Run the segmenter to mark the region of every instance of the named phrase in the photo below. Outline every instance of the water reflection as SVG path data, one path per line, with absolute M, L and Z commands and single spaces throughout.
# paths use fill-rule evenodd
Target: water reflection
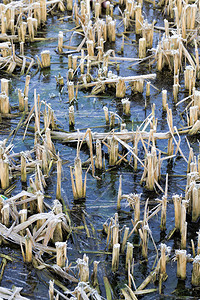
M 159 126 L 160 124 L 160 128 L 163 132 L 164 131 L 166 127 L 166 124 L 167 120 L 166 122 L 167 118 L 166 119 L 167 115 L 166 111 L 162 111 L 162 115 L 161 119 L 159 123 L 160 123 Z
M 118 192 L 116 188 L 116 186 L 118 183 L 119 182 L 117 174 L 113 172 L 111 172 L 110 177 L 110 183 L 111 193 L 113 197 L 116 197 Z
M 31 266 L 27 265 L 27 268 L 28 274 L 26 278 L 26 282 L 29 287 L 27 290 L 24 290 L 29 294 L 35 293 L 34 292 L 34 291 L 37 285 L 37 280 L 32 274 L 33 271 L 34 273 L 33 267 L 30 265 Z M 24 271 L 26 271 L 25 269 L 24 267 Z
M 42 82 L 46 83 L 50 83 L 51 81 L 51 72 L 49 68 L 41 70 Z
M 71 216 L 73 221 L 76 226 L 80 226 L 83 225 L 83 220 L 82 215 L 84 210 L 86 210 L 86 203 L 85 199 L 82 199 L 78 200 L 73 200 L 72 204 L 73 204 L 71 211 Z
M 188 294 L 187 291 L 185 283 L 185 280 L 178 279 L 176 289 L 176 295 L 180 297 L 180 296 L 184 296 L 184 297 Z

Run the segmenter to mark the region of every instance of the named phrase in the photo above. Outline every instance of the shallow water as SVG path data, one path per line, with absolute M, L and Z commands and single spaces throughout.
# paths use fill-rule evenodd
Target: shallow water
M 114 292 L 113 298 L 118 299 L 119 291 L 128 280 L 124 266 L 125 257 L 120 255 L 120 269 L 114 275 L 111 271 L 111 255 L 98 254 L 94 251 L 104 251 L 106 243 L 106 238 L 99 230 L 103 228 L 103 223 L 116 212 L 117 197 L 119 181 L 119 176 L 122 175 L 123 194 L 136 193 L 142 193 L 141 216 L 144 209 L 144 203 L 148 197 L 151 209 L 158 203 L 154 200 L 163 196 L 158 192 L 148 192 L 145 187 L 140 185 L 140 181 L 143 171 L 139 164 L 136 173 L 133 168 L 122 163 L 119 167 L 109 168 L 107 158 L 105 169 L 97 174 L 102 180 L 96 180 L 88 172 L 86 199 L 77 201 L 73 200 L 69 170 L 69 166 L 73 165 L 76 154 L 76 146 L 55 141 L 55 146 L 65 164 L 63 164 L 62 189 L 62 195 L 65 202 L 69 205 L 74 226 L 82 225 L 82 213 L 86 214 L 86 221 L 92 237 L 87 239 L 85 231 L 80 231 L 76 234 L 76 238 L 73 242 L 69 238 L 68 245 L 68 260 L 74 265 L 77 258 L 86 253 L 89 257 L 91 264 L 93 260 L 99 260 L 99 277 L 101 293 L 105 297 L 102 277 L 107 275 Z M 123 117 L 121 101 L 115 97 L 113 90 L 107 89 L 105 94 L 88 97 L 90 91 L 78 91 L 78 102 L 75 108 L 75 129 L 83 129 L 95 127 L 93 131 L 106 132 L 110 130 L 105 124 L 103 106 L 107 106 L 109 110 L 117 113 L 126 122 L 128 130 L 135 130 L 150 113 L 152 104 L 156 103 L 156 117 L 158 121 L 157 132 L 168 131 L 166 115 L 162 110 L 162 100 L 161 89 L 167 89 L 169 106 L 173 112 L 173 120 L 178 129 L 187 124 L 180 117 L 180 113 L 185 108 L 185 104 L 176 107 L 173 100 L 172 90 L 173 76 L 167 69 L 160 73 L 156 71 L 155 64 L 150 68 L 148 62 L 128 68 L 131 63 L 121 62 L 119 73 L 115 68 L 114 64 L 110 69 L 116 74 L 123 76 L 129 76 L 139 74 L 147 74 L 156 72 L 157 78 L 151 83 L 160 90 L 151 87 L 151 96 L 146 99 L 145 90 L 143 94 L 133 94 L 129 88 L 126 95 L 131 101 L 131 117 Z M 56 39 L 25 45 L 25 55 L 36 57 L 44 49 L 50 50 L 52 64 L 49 70 L 40 71 L 32 77 L 30 82 L 29 99 L 30 108 L 33 104 L 33 93 L 35 88 L 40 95 L 41 99 L 51 104 L 60 127 L 68 132 L 68 99 L 66 83 L 67 65 L 67 56 L 59 55 L 55 52 L 58 32 L 62 30 L 65 34 L 65 41 L 69 41 L 72 31 L 68 31 L 75 27 L 73 22 L 58 21 L 59 18 L 68 15 L 64 13 L 49 17 L 47 24 L 43 30 L 42 37 Z M 1 252 L 10 256 L 14 259 L 13 263 L 8 263 L 2 280 L 1 285 L 10 288 L 14 285 L 23 287 L 23 293 L 31 299 L 47 299 L 49 277 L 45 271 L 38 271 L 30 265 L 24 264 L 18 247 L 6 246 L 1 246 Z M 168 205 L 167 210 L 167 229 L 165 233 L 160 233 L 160 214 L 149 221 L 149 226 L 158 249 L 161 242 L 166 242 L 172 249 L 172 257 L 175 249 L 180 248 L 180 238 L 177 234 L 167 242 L 166 237 L 174 227 L 174 209 L 171 197 L 174 193 L 183 194 L 186 182 L 186 177 L 178 177 L 186 174 L 186 164 L 182 157 L 177 157 L 172 161 L 164 161 L 162 165 L 162 179 L 160 184 L 164 189 L 166 172 L 169 174 Z M 162 295 L 155 293 L 146 295 L 141 299 L 181 299 L 182 296 L 198 298 L 199 290 L 191 286 L 191 277 L 192 263 L 187 263 L 187 278 L 184 282 L 176 279 L 176 262 L 170 262 L 167 266 L 168 279 L 163 284 Z M 149 259 L 148 263 L 143 261 L 138 245 L 139 239 L 137 235 L 132 236 L 129 241 L 134 243 L 134 256 L 135 260 L 134 279 L 137 287 L 149 275 L 155 259 L 155 251 L 152 241 L 149 239 L 148 252 Z M 22 143 L 24 128 L 19 130 L 17 135 L 12 142 L 15 146 L 14 152 L 32 149 L 34 140 L 32 135 L 26 136 L 26 140 Z M 11 79 L 10 101 L 11 107 L 18 104 L 17 88 L 24 88 L 25 76 L 20 77 L 16 74 Z M 130 28 L 130 33 L 126 35 L 129 39 L 129 45 L 125 45 L 123 57 L 138 57 L 138 39 Z M 51 172 L 45 192 L 47 196 L 45 201 L 52 205 L 55 198 L 56 184 L 56 168 L 54 167 Z M 131 219 L 134 214 L 126 205 L 125 201 L 122 201 L 122 209 L 118 211 L 120 228 L 127 224 L 132 230 Z M 163 18 L 159 10 L 153 10 L 152 4 L 144 3 L 144 10 L 149 23 L 156 18 L 158 26 L 163 26 Z M 190 240 L 193 238 L 196 246 L 196 232 L 199 228 L 199 224 L 193 224 L 188 218 L 188 234 L 187 253 L 191 253 Z M 16 128 L 19 119 L 3 120 L 4 132 L 0 131 L 2 139 L 6 138 L 10 130 Z M 59 73 L 65 78 L 65 85 L 62 91 L 56 85 L 55 77 Z M 106 49 L 113 46 L 117 54 L 121 46 L 121 37 L 117 37 L 116 43 L 106 45 Z M 189 138 L 190 142 L 196 154 L 200 152 L 197 138 Z M 184 136 L 182 136 L 181 148 L 186 158 L 188 155 L 188 148 Z M 157 141 L 157 147 L 166 153 L 167 141 Z M 81 152 L 81 161 L 86 161 L 89 157 L 88 149 L 84 148 Z M 22 188 L 20 180 L 15 179 L 16 187 L 12 194 L 17 194 Z M 75 34 L 71 44 L 78 46 L 82 38 Z M 154 37 L 154 48 L 161 35 L 158 31 Z M 182 87 L 178 97 L 178 101 L 186 96 Z M 141 144 L 139 144 L 139 156 L 143 157 Z M 158 284 L 150 284 L 147 288 L 158 287 Z M 118 28 L 118 34 L 124 31 L 123 26 Z M 183 87 L 183 76 L 179 84 Z M 2 71 L 0 77 L 7 77 Z M 95 229 L 93 234 L 91 225 L 92 223 Z M 66 287 L 73 287 L 65 282 Z M 119 14 L 116 6 L 115 14 Z M 94 75 L 98 69 L 93 69 Z M 120 130 L 118 125 L 115 130 Z M 121 21 L 117 20 L 117 24 Z M 107 153 L 106 149 L 102 149 Z

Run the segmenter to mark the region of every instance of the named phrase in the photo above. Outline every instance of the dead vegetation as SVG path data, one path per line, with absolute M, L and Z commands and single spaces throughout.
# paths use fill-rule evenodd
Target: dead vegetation
M 159 132 L 154 103 L 150 114 L 136 130 L 128 131 L 123 119 L 116 113 L 103 106 L 105 121 L 109 128 L 108 132 L 95 132 L 89 128 L 85 131 L 64 132 L 57 124 L 54 111 L 50 104 L 40 98 L 35 88 L 33 96 L 34 103 L 29 105 L 29 87 L 31 78 L 27 74 L 24 90 L 18 90 L 19 109 L 21 117 L 16 129 L 0 145 L 0 173 L 1 187 L 4 192 L 0 199 L 0 240 L 2 244 L 13 243 L 19 246 L 25 263 L 30 263 L 39 270 L 46 269 L 51 275 L 49 299 L 103 299 L 99 287 L 98 262 L 94 260 L 92 277 L 89 266 L 89 257 L 85 254 L 75 262 L 75 267 L 68 258 L 67 251 L 68 240 L 75 234 L 77 229 L 72 222 L 70 211 L 62 197 L 62 153 L 58 153 L 53 141 L 77 144 L 76 156 L 70 166 L 71 186 L 74 199 L 79 200 L 85 199 L 87 194 L 87 177 L 89 173 L 94 182 L 102 179 L 97 175 L 100 170 L 105 169 L 105 159 L 109 168 L 127 165 L 135 171 L 141 170 L 140 184 L 147 190 L 155 191 L 162 196 L 151 209 L 148 199 L 141 203 L 141 194 L 123 194 L 123 177 L 120 177 L 116 208 L 121 210 L 121 202 L 125 198 L 133 213 L 132 228 L 120 225 L 118 212 L 104 223 L 103 230 L 106 237 L 105 254 L 112 255 L 112 272 L 117 273 L 120 265 L 127 274 L 127 283 L 120 291 L 121 296 L 127 299 L 137 299 L 137 295 L 141 295 L 158 291 L 162 295 L 162 284 L 168 277 L 166 266 L 169 261 L 177 260 L 177 277 L 184 280 L 186 276 L 187 263 L 193 263 L 193 268 L 191 282 L 193 286 L 200 286 L 200 232 L 197 232 L 196 247 L 191 239 L 192 257 L 186 253 L 188 248 L 186 214 L 191 215 L 191 222 L 198 222 L 200 215 L 199 193 L 200 157 L 195 155 L 188 140 L 189 157 L 182 151 L 182 134 L 196 135 L 200 128 L 199 114 L 200 104 L 199 92 L 196 88 L 196 82 L 199 78 L 198 27 L 196 23 L 199 4 L 192 4 L 181 1 L 152 3 L 164 7 L 163 12 L 175 20 L 172 28 L 166 19 L 162 28 L 156 28 L 154 21 L 150 25 L 142 13 L 142 1 L 119 2 L 120 19 L 124 27 L 122 38 L 121 53 L 123 53 L 125 35 L 133 22 L 135 26 L 135 33 L 140 36 L 138 44 L 138 58 L 117 56 L 112 48 L 104 52 L 105 43 L 114 43 L 116 39 L 116 21 L 113 13 L 114 5 L 110 2 L 106 2 L 106 18 L 101 18 L 101 2 L 93 1 L 91 6 L 88 0 L 78 3 L 58 1 L 41 0 L 37 2 L 18 1 L 0 5 L 1 20 L 0 67 L 10 74 L 20 68 L 21 75 L 29 72 L 36 61 L 24 55 L 24 47 L 27 42 L 38 41 L 37 32 L 46 22 L 48 13 L 55 9 L 64 12 L 67 8 L 76 27 L 71 37 L 71 42 L 75 35 L 81 33 L 83 39 L 77 47 L 66 44 L 62 30 L 58 35 L 57 55 L 68 55 L 67 83 L 60 74 L 55 79 L 60 88 L 67 85 L 69 109 L 69 125 L 72 129 L 76 124 L 74 109 L 79 89 L 91 89 L 92 96 L 114 88 L 116 97 L 122 99 L 123 116 L 131 116 L 130 102 L 126 95 L 129 87 L 135 93 L 143 93 L 146 83 L 146 96 L 150 97 L 150 87 L 155 88 L 150 80 L 156 80 L 156 73 L 133 76 L 118 76 L 109 69 L 113 62 L 117 69 L 120 61 L 139 63 L 147 61 L 161 73 L 165 67 L 171 71 L 174 79 L 173 90 L 174 101 L 177 106 L 189 99 L 191 100 L 185 110 L 187 123 L 184 129 L 177 129 L 174 123 L 171 109 L 167 100 L 167 90 L 162 90 L 162 109 L 166 112 L 167 132 Z M 184 196 L 178 194 L 169 199 L 168 190 L 169 177 L 166 173 L 165 186 L 163 186 L 161 168 L 164 160 L 173 161 L 179 154 L 187 166 L 187 183 Z M 173 255 L 167 244 L 167 239 L 158 249 L 149 223 L 151 219 L 160 214 L 160 229 L 165 232 L 168 206 L 170 200 L 174 203 L 175 224 L 169 238 L 176 232 L 180 238 L 180 249 L 176 249 Z M 148 245 L 150 240 L 155 250 L 155 261 L 151 272 L 141 284 L 137 286 L 134 277 L 134 247 L 138 248 L 144 260 L 148 260 Z M 23 128 L 23 141 L 28 133 L 32 135 L 34 143 L 30 151 L 15 153 L 12 141 L 8 145 L 9 138 L 13 139 L 19 128 Z M 12 117 L 9 99 L 9 80 L 1 78 L 0 110 L 2 118 Z M 45 202 L 45 186 L 55 164 L 57 175 L 56 194 L 52 206 Z M 0 296 L 6 299 L 27 299 L 20 296 L 20 287 L 13 290 L 1 288 Z M 23 183 L 28 184 L 27 190 L 23 190 L 14 196 L 11 195 L 14 188 L 11 184 L 13 178 L 20 178 Z M 49 68 L 51 64 L 49 50 L 41 52 L 41 59 L 37 57 L 40 68 Z M 107 299 L 112 299 L 112 288 L 107 277 L 102 275 Z M 89 239 L 92 231 L 88 229 L 87 214 L 82 213 L 82 229 Z M 184 89 L 189 95 L 177 102 L 181 85 L 180 80 L 181 72 L 184 77 Z M 89 157 L 85 163 L 81 159 L 81 152 L 83 144 L 87 144 Z M 163 35 L 153 49 L 154 31 L 159 29 Z M 158 289 L 145 289 L 151 281 L 159 281 Z M 74 289 L 68 290 L 61 281 L 74 283 Z M 130 238 L 136 234 L 140 243 L 134 246 Z M 54 278 L 60 278 L 56 281 L 63 291 L 62 293 L 54 287 Z M 166 144 L 166 152 L 157 145 L 161 140 Z M 20 43 L 20 53 L 16 56 L 15 49 L 16 43 Z M 92 76 L 91 69 L 98 67 L 97 76 Z M 189 43 L 194 49 L 195 55 L 186 48 Z M 4 256 L 1 278 L 4 272 L 6 261 Z M 125 254 L 125 265 L 122 266 L 121 258 Z M 116 123 L 120 125 L 120 131 L 116 131 Z M 147 49 L 152 53 L 146 57 Z M 141 217 L 141 206 L 145 212 Z M 90 223 L 93 234 L 95 230 Z M 85 171 L 83 165 L 88 165 Z

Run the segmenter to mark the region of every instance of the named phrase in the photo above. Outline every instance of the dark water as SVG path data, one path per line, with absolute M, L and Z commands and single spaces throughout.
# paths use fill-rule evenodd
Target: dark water
M 99 260 L 99 277 L 101 293 L 105 297 L 102 277 L 107 275 L 114 292 L 113 299 L 118 299 L 120 290 L 127 281 L 127 274 L 124 267 L 125 257 L 120 255 L 120 269 L 114 275 L 111 271 L 111 255 L 104 255 L 90 252 L 105 250 L 106 238 L 101 232 L 104 222 L 116 212 L 117 197 L 119 181 L 119 176 L 122 175 L 123 194 L 136 193 L 142 193 L 141 217 L 143 212 L 145 200 L 149 197 L 150 209 L 158 203 L 154 199 L 163 197 L 158 191 L 149 193 L 140 183 L 143 170 L 139 164 L 136 172 L 129 166 L 122 164 L 118 167 L 109 169 L 107 159 L 105 169 L 99 174 L 101 181 L 96 180 L 88 172 L 86 199 L 81 201 L 74 201 L 71 186 L 71 181 L 68 166 L 73 165 L 77 147 L 55 141 L 55 146 L 63 161 L 68 161 L 63 165 L 62 188 L 62 195 L 65 202 L 69 205 L 74 226 L 82 225 L 82 213 L 86 213 L 86 221 L 92 237 L 87 239 L 85 231 L 77 232 L 75 241 L 68 240 L 68 260 L 74 265 L 77 258 L 82 257 L 84 252 L 88 254 L 92 267 L 92 260 Z M 127 125 L 128 130 L 135 130 L 150 113 L 152 104 L 156 104 L 156 118 L 158 118 L 158 125 L 157 132 L 168 131 L 166 115 L 162 110 L 162 100 L 161 89 L 168 89 L 168 103 L 173 112 L 173 120 L 176 127 L 186 126 L 186 122 L 179 117 L 185 106 L 185 102 L 176 108 L 174 103 L 172 92 L 173 77 L 169 70 L 165 70 L 161 73 L 157 72 L 155 64 L 150 68 L 148 62 L 128 68 L 131 63 L 121 62 L 119 72 L 114 65 L 108 68 L 114 73 L 123 76 L 156 73 L 157 77 L 152 83 L 159 91 L 151 87 L 151 96 L 146 100 L 145 89 L 143 94 L 132 94 L 131 89 L 127 90 L 127 96 L 131 101 L 131 114 L 129 118 L 123 116 L 121 100 L 117 99 L 114 92 L 110 89 L 100 96 L 87 97 L 91 91 L 78 91 L 78 102 L 75 108 L 75 129 L 82 129 L 95 127 L 93 131 L 104 132 L 110 131 L 105 125 L 103 106 L 106 106 L 123 118 Z M 68 131 L 68 100 L 66 80 L 68 56 L 59 55 L 55 52 L 58 32 L 62 30 L 65 36 L 64 41 L 68 43 L 74 27 L 74 23 L 67 21 L 58 21 L 59 18 L 68 15 L 59 13 L 55 16 L 50 16 L 45 27 L 42 31 L 41 37 L 56 39 L 25 45 L 25 55 L 34 57 L 45 49 L 50 50 L 52 64 L 49 70 L 40 71 L 32 77 L 30 82 L 29 99 L 30 107 L 32 107 L 34 88 L 40 94 L 41 100 L 47 101 L 55 111 L 55 115 L 61 128 Z M 49 277 L 47 272 L 34 269 L 31 265 L 24 264 L 18 247 L 7 246 L 1 246 L 1 252 L 13 258 L 13 262 L 7 264 L 1 284 L 10 288 L 14 285 L 23 287 L 24 294 L 31 299 L 47 299 Z M 166 240 L 167 235 L 174 227 L 174 208 L 171 198 L 174 193 L 183 194 L 186 182 L 186 164 L 182 157 L 177 157 L 172 161 L 164 161 L 162 165 L 162 178 L 160 184 L 164 189 L 166 173 L 169 173 L 169 182 L 167 216 L 167 231 L 160 233 L 160 214 L 149 221 L 149 225 L 157 248 L 162 241 L 172 248 L 171 258 L 174 254 L 174 250 L 180 247 L 180 237 L 175 234 L 171 240 Z M 187 263 L 187 278 L 184 282 L 176 279 L 176 262 L 170 261 L 167 266 L 168 279 L 163 283 L 162 296 L 157 293 L 145 295 L 142 299 L 183 299 L 183 295 L 187 299 L 197 299 L 200 291 L 191 286 L 191 279 L 192 263 Z M 134 280 L 138 287 L 151 271 L 155 258 L 155 251 L 152 241 L 149 239 L 148 252 L 149 262 L 143 262 L 140 248 L 136 246 L 139 242 L 138 236 L 132 236 L 129 241 L 135 243 L 134 252 L 135 263 L 134 274 Z M 138 57 L 138 39 L 133 32 L 134 27 L 130 27 L 130 33 L 126 34 L 129 40 L 124 49 L 123 57 Z M 10 101 L 11 107 L 18 104 L 17 89 L 24 88 L 25 76 L 19 77 L 19 73 L 11 77 Z M 15 152 L 32 149 L 34 140 L 33 135 L 27 136 L 22 144 L 22 138 L 25 128 L 21 128 L 13 142 Z M 45 201 L 52 205 L 55 198 L 56 184 L 56 169 L 52 168 L 45 193 L 46 197 Z M 163 18 L 159 9 L 154 10 L 152 4 L 144 3 L 144 11 L 149 23 L 156 19 L 158 26 L 163 26 Z M 122 207 L 119 213 L 120 228 L 127 224 L 132 229 L 131 220 L 133 213 L 126 205 L 125 201 L 122 201 Z M 193 238 L 196 246 L 196 232 L 199 228 L 199 224 L 192 224 L 188 219 L 188 234 L 187 253 L 191 253 L 191 238 Z M 1 138 L 6 138 L 10 130 L 16 128 L 19 119 L 3 120 Z M 114 48 L 116 52 L 120 51 L 122 38 L 118 35 L 115 43 L 106 45 L 107 49 Z M 57 85 L 55 78 L 59 73 L 64 77 L 65 85 L 61 91 Z M 196 154 L 199 152 L 198 137 L 189 140 Z M 181 88 L 178 97 L 178 101 L 185 98 L 183 77 L 180 77 Z M 188 157 L 188 148 L 184 136 L 182 136 L 181 148 L 185 156 Z M 157 148 L 165 152 L 167 148 L 167 141 L 157 141 Z M 20 180 L 16 179 L 16 188 L 11 195 L 17 194 L 22 189 Z M 81 153 L 82 162 L 89 158 L 89 152 L 85 147 Z M 80 36 L 74 35 L 71 45 L 77 46 L 81 41 Z M 161 34 L 157 31 L 154 36 L 154 48 L 156 46 Z M 143 157 L 142 147 L 139 143 L 139 155 Z M 148 288 L 158 287 L 158 283 L 148 285 Z M 123 32 L 123 26 L 118 28 L 117 34 Z M 68 282 L 64 282 L 66 287 L 73 288 Z M 0 78 L 8 77 L 1 72 Z M 92 231 L 91 223 L 95 229 L 95 235 Z M 115 14 L 119 13 L 116 5 Z M 93 69 L 94 75 L 98 69 Z M 116 20 L 118 25 L 120 20 Z

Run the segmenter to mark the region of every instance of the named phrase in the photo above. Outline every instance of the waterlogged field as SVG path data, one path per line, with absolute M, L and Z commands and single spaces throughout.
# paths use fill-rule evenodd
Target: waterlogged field
M 145 54 L 151 58 L 144 60 L 127 60 L 139 57 L 139 40 L 142 36 L 135 33 L 135 19 L 131 19 L 126 31 L 124 26 L 125 6 L 113 1 L 113 18 L 116 22 L 115 42 L 104 42 L 104 53 L 111 49 L 119 59 L 109 59 L 108 71 L 122 77 L 156 74 L 156 78 L 150 81 L 150 96 L 146 96 L 146 86 L 148 80 L 144 80 L 144 91 L 139 93 L 131 89 L 131 84 L 127 81 L 125 97 L 130 100 L 130 115 L 124 114 L 121 98 L 116 97 L 116 86 L 106 85 L 104 92 L 95 95 L 91 94 L 92 88 L 80 88 L 82 75 L 78 67 L 73 78 L 75 86 L 76 99 L 70 102 L 67 84 L 68 68 L 68 55 L 77 55 L 80 63 L 81 52 L 74 53 L 72 49 L 64 49 L 60 54 L 58 50 L 58 33 L 62 30 L 64 37 L 64 45 L 78 47 L 85 36 L 81 24 L 76 25 L 71 11 L 54 9 L 48 14 L 46 23 L 37 32 L 38 41 L 26 42 L 24 46 L 24 54 L 35 59 L 44 50 L 50 50 L 51 62 L 50 68 L 42 69 L 37 64 L 29 70 L 31 76 L 28 96 L 29 112 L 34 104 L 34 89 L 40 96 L 41 124 L 41 146 L 44 140 L 45 131 L 42 117 L 46 102 L 53 109 L 57 127 L 53 130 L 64 133 L 83 132 L 90 128 L 93 133 L 103 133 L 105 137 L 110 131 L 120 132 L 121 124 L 125 122 L 128 132 L 142 132 L 143 121 L 151 119 L 152 109 L 155 109 L 155 114 L 144 131 L 150 133 L 150 124 L 155 133 L 169 133 L 167 113 L 162 104 L 162 90 L 167 90 L 167 104 L 172 113 L 173 124 L 180 132 L 180 136 L 174 135 L 174 149 L 168 158 L 168 139 L 143 139 L 139 137 L 136 155 L 138 157 L 137 170 L 134 166 L 135 158 L 131 151 L 135 150 L 133 143 L 127 139 L 125 147 L 119 143 L 119 153 L 124 159 L 111 166 L 109 162 L 108 147 L 102 143 L 103 165 L 101 170 L 96 169 L 94 175 L 90 166 L 91 155 L 86 143 L 81 147 L 80 154 L 84 176 L 87 171 L 86 198 L 74 199 L 70 171 L 77 154 L 77 143 L 66 142 L 57 138 L 53 139 L 55 150 L 62 160 L 61 187 L 62 204 L 71 221 L 71 231 L 63 236 L 67 242 L 67 257 L 73 276 L 79 279 L 77 264 L 76 260 L 85 254 L 89 257 L 90 283 L 92 287 L 93 261 L 99 261 L 97 275 L 99 284 L 95 288 L 104 299 L 188 299 L 199 299 L 199 285 L 192 284 L 193 257 L 200 253 L 197 248 L 199 225 L 199 219 L 194 220 L 191 209 L 187 208 L 186 220 L 187 224 L 186 249 L 182 244 L 180 231 L 174 231 L 175 221 L 173 195 L 177 194 L 184 199 L 188 173 L 196 170 L 197 174 L 193 183 L 198 190 L 198 179 L 199 165 L 198 161 L 199 149 L 198 135 L 188 135 L 188 128 L 191 129 L 193 124 L 188 124 L 187 118 L 190 118 L 189 105 L 194 96 L 188 97 L 189 93 L 185 88 L 184 77 L 185 67 L 192 64 L 187 55 L 182 59 L 178 77 L 179 81 L 179 92 L 175 102 L 173 94 L 174 74 L 173 58 L 161 71 L 157 71 L 157 58 L 152 55 L 165 34 L 164 19 L 169 19 L 170 36 L 177 33 L 177 23 L 167 15 L 168 3 L 164 6 L 144 1 L 142 8 L 142 14 L 149 24 L 156 20 L 154 30 L 152 47 Z M 77 285 L 55 273 L 47 267 L 39 267 L 34 258 L 31 263 L 23 262 L 20 246 L 6 240 L 5 235 L 1 245 L 1 286 L 6 288 L 23 287 L 21 294 L 29 299 L 48 299 L 49 281 L 55 279 L 55 289 L 63 293 L 68 289 L 72 292 Z M 12 144 L 14 153 L 31 151 L 34 147 L 35 133 L 35 116 L 34 111 L 28 127 L 24 118 L 19 126 L 22 115 L 7 118 L 3 116 L 0 126 L 1 141 L 8 139 L 6 145 Z M 133 245 L 133 257 L 130 262 L 129 277 L 126 265 L 126 250 L 119 255 L 119 268 L 112 270 L 112 260 L 113 244 L 107 233 L 117 225 L 119 229 L 117 243 L 122 244 L 125 228 L 129 226 L 129 235 L 128 242 Z M 147 152 L 151 152 L 152 144 L 161 157 L 160 177 L 152 192 L 148 189 L 145 181 L 141 183 Z M 0 76 L 10 80 L 9 95 L 11 114 L 18 114 L 18 89 L 24 90 L 26 74 L 20 75 L 18 68 L 10 75 L 2 68 Z M 44 189 L 45 212 L 50 211 L 56 198 L 57 169 L 55 160 L 50 169 L 49 176 L 45 177 L 46 185 Z M 21 184 L 20 172 L 10 180 L 11 192 L 1 189 L 1 193 L 9 198 L 25 190 L 30 191 L 29 180 L 35 180 L 34 171 L 27 174 L 27 184 Z M 166 274 L 162 274 L 160 269 L 144 289 L 154 289 L 140 295 L 137 289 L 156 267 L 161 256 L 161 244 L 166 244 Z M 188 30 L 183 43 L 196 66 L 194 38 L 198 41 L 198 18 L 194 29 Z M 175 250 L 185 249 L 188 257 L 186 279 L 177 278 L 177 265 Z M 134 233 L 135 209 L 126 198 L 134 200 L 133 194 L 140 195 L 140 221 Z M 164 193 L 167 197 L 166 224 L 164 231 L 160 229 L 162 204 Z M 115 124 L 113 129 L 106 123 L 103 106 L 116 114 Z M 90 74 L 95 79 L 103 63 L 95 58 L 92 62 Z M 42 254 L 42 258 L 47 265 L 56 264 L 56 255 Z M 75 128 L 69 127 L 69 107 L 74 104 Z M 142 234 L 147 228 L 147 258 L 144 254 Z M 120 176 L 122 181 L 122 197 L 120 209 L 117 205 Z M 128 285 L 135 294 L 124 295 L 122 291 Z M 188 164 L 191 147 L 193 151 L 191 161 L 195 163 L 192 170 Z M 60 86 L 55 79 L 60 75 L 64 80 L 64 85 Z M 95 24 L 94 11 L 91 5 L 91 21 Z M 106 20 L 106 9 L 102 9 L 101 19 Z M 13 160 L 13 164 L 21 164 L 18 156 Z M 195 86 L 199 90 L 199 81 L 197 75 Z M 19 53 L 19 44 L 15 43 L 16 53 Z M 6 264 L 3 263 L 3 255 L 7 255 Z M 48 246 L 56 247 L 51 239 Z M 86 44 L 82 44 L 86 55 L 87 53 Z M 187 99 L 178 105 L 176 104 L 187 96 Z M 8 229 L 13 223 L 11 215 Z M 93 142 L 93 153 L 95 156 L 95 142 Z M 124 35 L 124 50 L 121 49 Z M 73 296 L 66 295 L 64 299 L 69 299 Z M 132 150 L 128 151 L 126 145 L 130 146 Z M 180 24 L 180 37 L 183 29 Z M 75 297 L 70 299 L 89 299 Z M 39 255 L 37 251 L 33 251 L 34 255 Z M 150 216 L 157 209 L 157 214 Z M 87 73 L 86 65 L 83 73 Z M 35 151 L 31 157 L 35 159 Z M 165 60 L 169 60 L 164 53 Z M 197 5 L 197 18 L 199 8 Z M 97 48 L 95 54 L 99 53 Z M 106 144 L 110 143 L 105 139 Z M 192 239 L 194 244 L 192 249 Z M 87 296 L 92 299 L 92 295 Z

